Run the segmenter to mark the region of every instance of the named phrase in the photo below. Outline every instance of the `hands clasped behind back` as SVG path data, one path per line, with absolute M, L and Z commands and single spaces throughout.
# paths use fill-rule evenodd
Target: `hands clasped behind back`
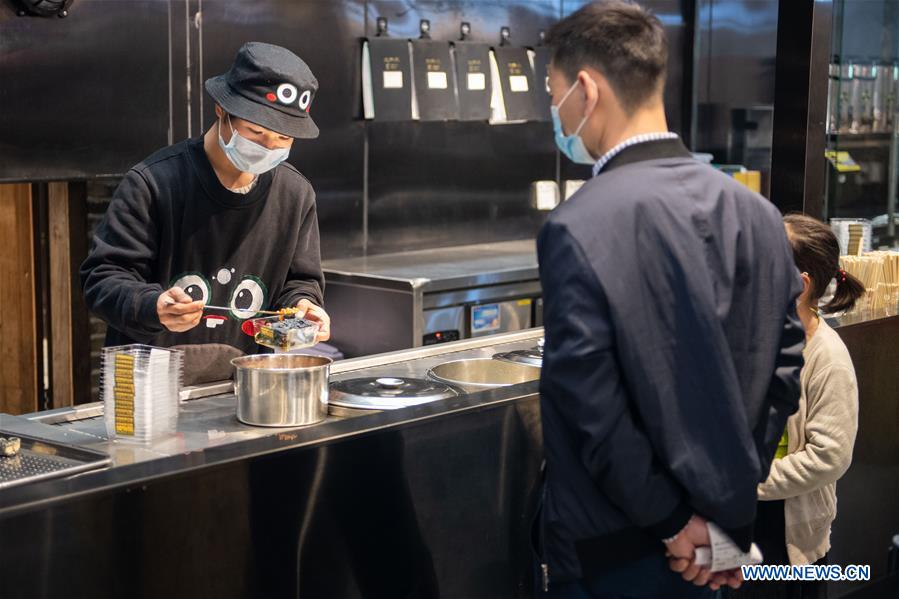
M 695 557 L 695 548 L 709 546 L 711 542 L 706 520 L 698 516 L 694 515 L 682 531 L 670 543 L 666 543 L 666 552 L 669 558 L 669 565 L 674 572 L 680 573 L 685 580 L 693 583 L 698 586 L 708 585 L 714 590 L 724 586 L 729 586 L 735 589 L 740 587 L 742 582 L 740 569 L 718 572 L 712 572 L 706 567 L 696 564 Z

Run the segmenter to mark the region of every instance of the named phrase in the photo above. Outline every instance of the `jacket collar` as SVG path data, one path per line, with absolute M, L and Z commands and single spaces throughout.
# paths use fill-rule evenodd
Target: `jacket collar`
M 669 139 L 648 141 L 630 146 L 622 150 L 607 162 L 601 170 L 600 175 L 615 169 L 638 162 L 669 158 L 692 158 L 692 155 L 679 138 L 677 139 Z

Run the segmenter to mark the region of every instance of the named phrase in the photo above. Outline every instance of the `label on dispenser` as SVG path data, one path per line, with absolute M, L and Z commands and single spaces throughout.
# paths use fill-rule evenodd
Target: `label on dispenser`
M 412 121 L 412 73 L 409 52 L 409 41 L 404 39 L 374 38 L 367 41 L 363 48 L 363 100 L 367 105 L 366 118 L 373 118 L 378 121 Z
M 536 98 L 536 88 L 542 86 L 542 79 L 538 85 L 535 79 L 529 55 L 525 48 L 506 46 L 494 48 L 494 53 L 496 64 L 498 81 L 501 93 L 501 99 L 506 115 L 505 122 L 532 121 L 541 120 L 543 116 L 538 109 Z
M 431 89 L 447 89 L 448 85 L 447 72 L 427 72 L 428 87 Z
M 471 330 L 472 334 L 482 333 L 496 331 L 501 328 L 501 311 L 498 304 L 490 304 L 486 305 L 474 306 L 471 309 Z
M 450 121 L 459 119 L 459 109 L 455 91 L 456 83 L 450 44 L 446 42 L 426 40 L 415 40 L 411 42 L 413 62 L 413 76 L 418 115 L 420 121 Z
M 383 87 L 386 89 L 403 89 L 403 71 L 383 71 Z
M 509 77 L 510 89 L 513 92 L 519 93 L 524 92 L 529 92 L 529 87 L 528 80 L 527 76 L 521 75 L 514 75 Z
M 490 76 L 490 45 L 468 42 L 459 42 L 454 45 L 456 67 L 458 82 L 458 96 L 460 111 L 460 120 L 469 121 L 486 121 L 491 117 L 490 102 L 492 87 L 492 82 Z

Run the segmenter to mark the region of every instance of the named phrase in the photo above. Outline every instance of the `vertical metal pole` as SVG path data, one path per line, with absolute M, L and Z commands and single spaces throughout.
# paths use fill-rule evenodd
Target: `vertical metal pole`
M 363 125 L 364 129 L 363 148 L 363 173 L 362 216 L 362 255 L 367 257 L 369 246 L 369 199 L 370 161 L 370 124 L 366 121 Z
M 696 150 L 698 135 L 698 93 L 701 47 L 698 0 L 681 0 L 681 12 L 684 24 L 683 62 L 682 99 L 682 126 L 684 142 L 692 150 Z
M 894 219 L 896 211 L 897 189 L 897 179 L 899 179 L 899 173 L 897 173 L 897 157 L 899 157 L 899 125 L 896 124 L 894 118 L 894 127 L 891 138 L 888 169 L 889 177 L 887 204 L 887 234 L 890 239 L 890 243 L 894 246 L 898 245 L 896 238 L 896 230 Z
M 363 120 L 363 172 L 362 205 L 362 256 L 368 256 L 369 236 L 369 189 L 370 167 L 369 163 L 370 159 L 370 123 Z M 367 38 L 373 36 L 370 27 L 369 11 L 371 7 L 369 5 L 371 0 L 365 0 L 364 13 L 364 33 Z M 356 50 L 361 53 L 361 46 Z
M 173 51 L 172 28 L 172 2 L 175 0 L 169 0 L 167 5 L 168 25 L 168 85 L 169 107 L 169 123 L 167 141 L 169 145 L 174 144 L 174 102 L 173 95 L 174 91 L 173 74 Z
M 205 99 L 204 86 L 204 79 L 203 66 L 204 62 L 203 49 L 203 25 L 202 21 L 203 15 L 203 0 L 198 0 L 197 9 L 194 19 L 194 25 L 197 30 L 198 42 L 198 83 L 199 113 L 198 118 L 200 135 L 204 132 L 205 128 L 204 97 Z
M 52 405 L 52 369 L 49 363 L 49 357 L 52 351 L 51 328 L 50 278 L 48 196 L 48 185 L 44 183 L 34 183 L 32 187 L 33 236 L 35 317 L 35 336 L 37 352 L 35 363 L 37 374 L 37 410 L 48 410 Z
M 887 210 L 887 233 L 890 244 L 894 247 L 899 246 L 899 242 L 896 238 L 896 227 L 894 221 L 896 211 L 897 195 L 897 189 L 899 181 L 899 173 L 897 173 L 897 158 L 899 158 L 899 126 L 896 122 L 895 115 L 893 115 L 893 127 L 890 146 L 888 169 L 889 176 L 888 183 Z M 884 6 L 884 26 L 882 35 L 881 52 L 882 59 L 887 60 L 892 57 L 894 44 L 894 27 L 897 21 L 897 5 L 892 2 L 886 2 Z
M 185 0 L 184 4 L 185 12 L 185 58 L 187 101 L 187 123 L 188 137 L 193 137 L 192 120 L 192 80 L 190 41 L 191 35 L 190 26 L 191 22 L 190 15 L 190 8 L 188 0 Z

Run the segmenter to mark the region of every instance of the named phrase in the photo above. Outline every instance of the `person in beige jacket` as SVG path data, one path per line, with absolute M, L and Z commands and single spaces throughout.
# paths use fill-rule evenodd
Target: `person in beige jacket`
M 758 488 L 759 503 L 756 524 L 756 539 L 768 564 L 804 565 L 825 563 L 830 546 L 830 530 L 837 511 L 836 482 L 849 468 L 857 429 L 858 409 L 857 381 L 849 353 L 839 336 L 821 317 L 821 312 L 830 313 L 850 309 L 865 290 L 862 283 L 839 268 L 839 244 L 829 226 L 805 215 L 787 215 L 785 226 L 805 287 L 797 302 L 798 313 L 806 331 L 805 364 L 801 372 L 801 394 L 798 411 L 790 417 L 767 479 Z M 744 593 L 767 597 L 826 597 L 826 583 L 780 583 L 766 582 L 746 586 Z M 836 279 L 836 291 L 832 300 L 820 309 L 819 304 L 832 279 Z

